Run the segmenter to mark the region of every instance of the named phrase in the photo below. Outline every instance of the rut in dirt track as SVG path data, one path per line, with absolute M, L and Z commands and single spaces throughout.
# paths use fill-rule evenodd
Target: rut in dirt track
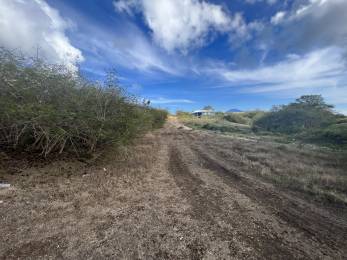
M 206 153 L 207 148 L 197 147 L 192 148 L 200 157 L 205 167 L 217 173 L 225 179 L 227 184 L 233 186 L 256 202 L 266 206 L 271 209 L 273 213 L 277 215 L 285 221 L 305 232 L 307 236 L 315 239 L 320 242 L 327 243 L 333 249 L 338 251 L 342 248 L 347 248 L 344 237 L 347 237 L 347 228 L 346 223 L 331 216 L 328 216 L 318 209 L 315 211 L 306 203 L 301 200 L 292 200 L 283 194 L 272 189 L 260 182 L 251 178 L 247 178 L 244 173 L 232 166 L 228 165 L 228 159 L 225 155 L 225 151 L 221 153 L 218 148 L 213 151 L 213 155 Z M 339 241 L 343 243 L 336 243 Z
M 346 215 L 314 202 L 300 193 L 273 184 L 261 174 L 263 168 L 270 174 L 295 173 L 296 167 L 285 170 L 296 157 L 306 170 L 313 165 L 319 166 L 322 171 L 347 169 L 347 165 L 337 160 L 334 166 L 324 154 L 300 154 L 305 150 L 295 149 L 277 150 L 278 144 L 259 142 L 200 131 L 193 131 L 174 122 L 169 122 L 163 128 L 148 134 L 124 154 L 111 153 L 96 165 L 89 165 L 77 162 L 57 162 L 44 166 L 22 169 L 21 174 L 4 174 L 12 188 L 0 190 L 1 207 L 0 214 L 1 228 L 0 245 L 0 259 L 156 259 L 347 259 L 347 220 Z
M 242 228 L 247 226 L 247 222 L 251 223 L 250 219 L 242 213 L 241 215 L 236 211 L 236 215 L 227 210 L 228 206 L 223 201 L 223 193 L 213 190 L 206 187 L 204 182 L 190 171 L 189 167 L 183 159 L 178 147 L 172 146 L 170 152 L 170 156 L 169 169 L 176 182 L 191 205 L 191 216 L 196 219 L 203 221 L 208 228 L 208 231 L 211 235 L 211 240 L 218 239 L 222 241 L 230 241 L 229 245 L 230 252 L 231 256 L 235 256 L 241 250 L 231 241 L 240 240 L 248 249 L 251 248 L 249 256 L 246 252 L 238 257 L 251 258 L 257 256 L 256 258 L 269 258 L 267 259 L 289 258 L 293 259 L 294 257 L 291 250 L 283 246 L 283 242 L 276 236 L 271 237 L 262 232 L 260 224 L 252 226 L 256 228 L 250 232 Z M 306 254 L 300 250 L 295 253 Z M 227 223 L 227 225 L 222 225 L 219 223 Z
M 196 132 L 178 131 L 172 136 L 175 141 L 171 141 L 169 169 L 176 182 L 191 205 L 191 216 L 206 222 L 214 236 L 222 240 L 232 241 L 232 238 L 240 239 L 255 251 L 249 256 L 255 257 L 278 259 L 278 258 L 291 259 L 297 258 L 312 259 L 322 258 L 333 259 L 343 259 L 347 247 L 345 239 L 347 235 L 346 223 L 311 205 L 298 198 L 289 195 L 266 184 L 228 162 L 227 151 L 219 144 L 220 140 L 206 139 L 207 137 Z M 224 194 L 203 181 L 196 171 L 213 173 L 216 178 L 220 178 L 224 184 L 251 200 L 251 203 L 266 210 L 265 218 L 270 218 L 274 222 L 269 224 L 257 218 L 257 211 L 253 211 L 253 216 L 247 215 L 247 209 L 240 207 L 231 208 L 224 202 L 226 198 L 230 199 L 230 194 Z M 187 149 L 194 155 L 190 159 L 187 155 Z M 220 226 L 220 222 L 228 223 L 230 227 Z M 252 231 L 239 225 L 250 226 Z M 240 203 L 235 199 L 234 204 Z M 250 225 L 254 221 L 255 225 Z M 280 226 L 277 231 L 276 226 Z

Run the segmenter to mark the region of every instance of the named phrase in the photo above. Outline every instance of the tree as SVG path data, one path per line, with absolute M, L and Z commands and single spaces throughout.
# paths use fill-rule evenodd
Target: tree
M 292 103 L 292 105 L 300 105 L 313 108 L 328 109 L 332 109 L 334 106 L 326 104 L 322 96 L 320 95 L 304 95 L 297 99 L 295 103 Z
M 254 125 L 269 131 L 280 132 L 290 134 L 303 132 L 312 129 L 320 129 L 328 126 L 336 122 L 336 115 L 332 111 L 333 106 L 326 104 L 323 98 L 319 95 L 308 95 L 299 97 L 295 102 L 288 105 L 280 106 L 273 108 L 271 112 L 254 122 Z

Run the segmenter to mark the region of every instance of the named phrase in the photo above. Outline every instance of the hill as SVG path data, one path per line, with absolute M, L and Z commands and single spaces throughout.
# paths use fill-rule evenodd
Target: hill
M 238 109 L 232 108 L 234 109 L 231 109 L 225 112 L 229 113 L 238 112 L 243 112 L 243 111 Z

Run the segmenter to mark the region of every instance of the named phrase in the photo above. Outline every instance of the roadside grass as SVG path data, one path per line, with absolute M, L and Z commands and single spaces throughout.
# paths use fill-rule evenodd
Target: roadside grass
M 327 150 L 311 149 L 307 147 L 301 149 L 297 146 L 281 145 L 277 149 L 281 152 L 281 156 L 275 156 L 276 148 L 269 154 L 254 154 L 253 157 L 248 157 L 250 163 L 256 170 L 255 172 L 264 179 L 282 187 L 308 195 L 316 200 L 330 204 L 342 205 L 347 206 L 347 165 L 344 158 L 347 154 L 338 152 L 331 150 Z
M 213 131 L 213 132 L 236 137 L 256 140 L 260 139 L 264 141 L 267 140 L 273 142 L 273 141 L 281 143 L 289 143 L 293 142 L 293 138 L 289 136 L 281 134 L 272 133 L 263 131 L 254 132 L 250 124 L 244 124 L 232 122 L 219 115 L 213 116 L 204 116 L 200 118 L 194 116 L 188 115 L 184 115 L 182 116 L 178 116 L 178 120 L 184 124 L 192 128 L 192 129 Z M 240 112 L 236 114 L 241 114 Z
M 26 259 L 55 258 L 85 258 L 86 256 L 97 259 L 110 258 L 120 259 L 129 252 L 129 247 L 138 249 L 136 242 L 150 232 L 149 227 L 142 224 L 145 229 L 138 230 L 138 226 L 142 223 L 153 218 L 150 214 L 146 215 L 139 208 L 144 207 L 143 203 L 152 203 L 148 191 L 146 179 L 157 156 L 160 147 L 153 134 L 148 133 L 143 137 L 139 137 L 134 145 L 124 146 L 114 154 L 111 150 L 91 165 L 77 160 L 62 160 L 58 159 L 46 165 L 22 167 L 21 165 L 13 164 L 13 160 L 9 158 L 10 168 L 5 168 L 3 174 L 0 161 L 0 179 L 12 184 L 10 189 L 0 189 L 0 200 L 5 201 L 1 206 L 2 228 L 0 242 L 0 258 Z M 100 254 L 96 247 L 103 249 L 104 255 Z M 133 236 L 129 236 L 129 232 L 139 237 L 136 241 Z M 111 239 L 108 232 L 115 232 Z M 111 250 L 113 255 L 107 254 Z
M 249 125 L 245 124 L 234 123 L 226 120 L 221 116 L 215 115 L 217 116 L 204 116 L 200 118 L 192 116 L 187 116 L 186 114 L 185 116 L 179 117 L 177 118 L 184 124 L 185 124 L 190 127 L 197 129 L 202 129 L 223 132 L 221 133 L 232 132 L 248 133 L 251 131 L 251 127 Z
M 317 146 L 301 146 L 293 143 L 287 144 L 282 144 L 275 142 L 265 141 L 261 139 L 256 140 L 249 140 L 233 139 L 232 145 L 225 147 L 225 151 L 228 155 L 228 160 L 247 173 L 257 176 L 265 181 L 286 189 L 300 193 L 310 199 L 329 205 L 346 208 L 347 204 L 347 152 L 324 148 Z
M 330 173 L 320 173 L 309 171 L 299 173 L 294 173 L 293 169 L 286 172 L 278 173 L 274 174 L 270 172 L 265 168 L 261 168 L 260 175 L 265 179 L 274 183 L 275 184 L 288 189 L 301 192 L 305 194 L 310 195 L 316 199 L 314 200 L 330 203 L 343 205 L 347 205 L 347 199 L 346 192 L 347 182 L 346 178 L 342 175 L 338 175 Z
M 347 151 L 318 145 L 303 143 L 289 135 L 269 133 L 270 132 L 253 132 L 251 126 L 229 122 L 220 117 L 207 117 L 197 118 L 188 116 L 178 118 L 182 123 L 194 129 L 207 130 L 230 137 L 234 139 L 232 146 L 226 148 L 225 152 L 229 154 L 228 159 L 246 172 L 254 174 L 266 181 L 283 188 L 301 193 L 309 198 L 328 205 L 347 206 Z

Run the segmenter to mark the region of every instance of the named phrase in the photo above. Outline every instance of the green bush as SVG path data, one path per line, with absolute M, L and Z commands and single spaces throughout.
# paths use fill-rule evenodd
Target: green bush
M 245 117 L 240 113 L 227 113 L 224 117 L 224 119 L 230 122 L 241 124 L 250 124 L 251 120 L 249 118 Z
M 168 113 L 166 110 L 158 109 L 149 108 L 148 110 L 151 116 L 152 128 L 161 128 L 164 124 L 167 118 L 168 114 Z
M 266 112 L 259 110 L 256 110 L 252 111 L 244 112 L 230 113 L 226 113 L 224 117 L 224 119 L 230 122 L 242 124 L 252 125 L 254 121 L 258 120 L 266 114 Z
M 24 151 L 38 153 L 44 156 L 54 153 L 71 152 L 80 155 L 91 153 L 98 148 L 108 144 L 120 144 L 127 143 L 138 135 L 155 127 L 160 127 L 166 119 L 166 111 L 153 109 L 141 104 L 134 98 L 126 94 L 118 85 L 114 74 L 110 72 L 104 83 L 89 82 L 81 76 L 72 73 L 63 66 L 49 65 L 43 62 L 19 57 L 1 48 L 0 56 L 0 149 L 5 150 Z
M 347 117 L 343 115 L 337 115 L 336 124 L 347 124 Z
M 303 96 L 295 102 L 285 106 L 276 107 L 270 112 L 256 120 L 253 125 L 253 130 L 263 130 L 278 133 L 282 133 L 293 136 L 303 141 L 335 146 L 345 146 L 347 143 L 347 119 L 345 116 L 337 114 L 332 111 L 332 106 L 325 103 L 321 96 L 317 95 L 311 95 L 309 96 Z
M 318 129 L 306 132 L 298 137 L 304 140 L 308 140 L 312 142 L 321 143 L 321 144 L 330 145 L 347 146 L 347 123 L 343 123 L 339 124 L 335 124 L 323 129 Z
M 202 125 L 201 129 L 202 128 L 203 129 L 215 131 L 226 132 L 231 132 L 235 131 L 235 127 L 233 127 L 222 125 L 210 124 L 209 123 Z
M 243 112 L 243 115 L 251 120 L 252 123 L 252 125 L 254 121 L 258 120 L 262 117 L 266 115 L 266 112 L 265 111 L 257 110 L 253 110 L 255 111 Z
M 324 103 L 320 96 L 311 95 L 313 96 L 303 96 L 294 103 L 284 106 L 274 108 L 271 112 L 266 114 L 258 119 L 254 121 L 254 126 L 267 131 L 278 132 L 280 133 L 291 134 L 301 133 L 308 130 L 326 127 L 336 122 L 337 117 L 331 110 L 331 106 Z M 316 98 L 316 103 L 314 103 L 314 98 Z

